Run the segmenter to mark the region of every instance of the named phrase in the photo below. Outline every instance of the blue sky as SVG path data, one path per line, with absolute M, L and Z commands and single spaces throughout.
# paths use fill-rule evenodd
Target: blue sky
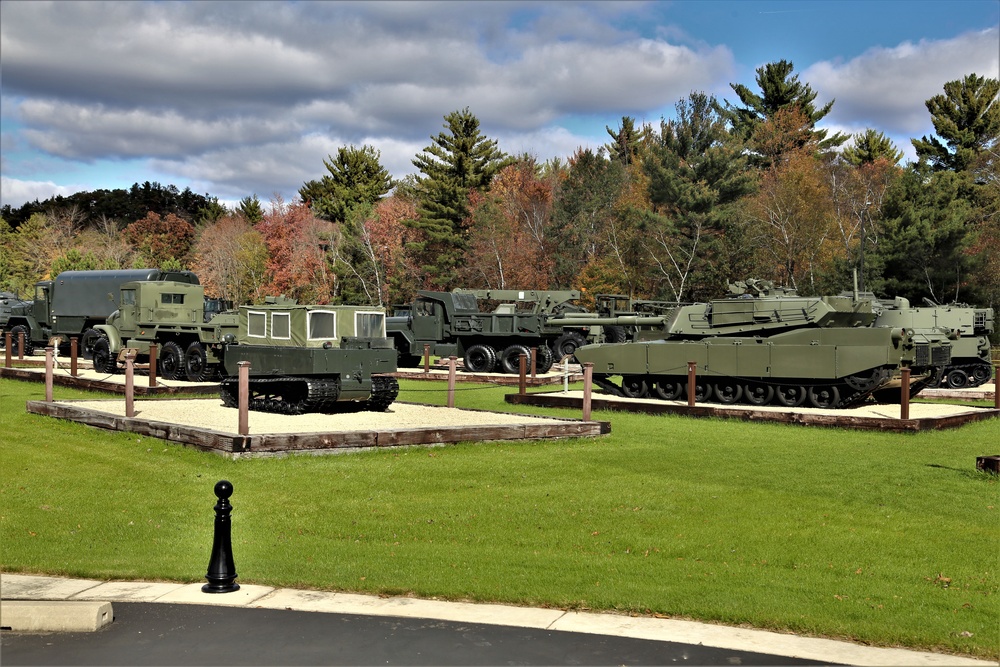
M 910 139 L 934 132 L 923 103 L 947 82 L 972 73 L 1000 77 L 1000 0 L 868 1 L 456 2 L 9 2 L 0 3 L 0 202 L 14 206 L 55 195 L 155 180 L 234 202 L 248 195 L 292 199 L 303 182 L 323 175 L 323 160 L 344 145 L 372 144 L 395 177 L 413 172 L 411 161 L 442 128 L 444 114 L 467 106 L 481 120 L 483 131 L 510 153 L 530 152 L 542 161 L 608 142 L 605 126 L 616 127 L 624 114 L 655 125 L 694 89 L 736 102 L 730 82 L 754 86 L 755 69 L 769 61 L 791 60 L 800 79 L 819 93 L 818 102 L 837 100 L 823 127 L 854 134 L 870 126 L 885 133 L 912 159 Z

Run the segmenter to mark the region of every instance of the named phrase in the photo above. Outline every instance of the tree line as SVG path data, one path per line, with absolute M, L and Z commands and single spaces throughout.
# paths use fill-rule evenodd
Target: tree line
M 706 300 L 724 295 L 728 281 L 752 277 L 771 279 L 807 294 L 830 294 L 853 288 L 852 271 L 858 271 L 862 289 L 879 295 L 993 306 L 1000 304 L 1000 121 L 999 80 L 972 74 L 944 84 L 943 91 L 925 102 L 936 134 L 911 140 L 918 160 L 901 166 L 903 154 L 884 134 L 872 128 L 851 137 L 816 127 L 836 102 L 815 106 L 817 92 L 798 78 L 790 61 L 777 61 L 758 68 L 754 87 L 733 83 L 734 102 L 695 92 L 676 102 L 674 118 L 643 126 L 627 116 L 608 130 L 609 142 L 598 150 L 580 149 L 566 160 L 507 154 L 484 133 L 469 107 L 445 115 L 443 128 L 413 161 L 416 172 L 396 182 L 380 163 L 380 152 L 372 146 L 344 146 L 324 161 L 325 174 L 303 184 L 291 203 L 276 197 L 265 207 L 254 194 L 229 211 L 215 200 L 175 192 L 173 208 L 150 204 L 116 214 L 110 205 L 95 215 L 80 203 L 101 199 L 82 192 L 71 206 L 32 203 L 28 211 L 4 209 L 0 229 L 0 284 L 23 292 L 35 280 L 68 268 L 113 268 L 139 265 L 194 269 L 212 295 L 248 304 L 278 293 L 311 303 L 390 304 L 408 301 L 417 289 L 487 288 L 574 289 L 678 302 Z

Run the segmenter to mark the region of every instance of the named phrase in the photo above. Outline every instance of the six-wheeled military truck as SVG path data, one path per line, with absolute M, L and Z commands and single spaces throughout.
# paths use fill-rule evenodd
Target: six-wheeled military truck
M 169 280 L 196 285 L 200 282 L 194 273 L 187 271 L 163 271 L 159 269 L 132 269 L 128 270 L 66 271 L 61 273 L 53 280 L 36 282 L 34 300 L 13 307 L 8 324 L 12 335 L 12 346 L 17 349 L 19 333 L 24 333 L 25 345 L 24 353 L 29 354 L 37 347 L 49 345 L 53 338 L 60 347 L 68 346 L 70 337 L 79 337 L 82 356 L 90 357 L 98 335 L 94 327 L 105 322 L 106 318 L 118 308 L 119 290 L 125 282 Z
M 579 320 L 597 316 L 575 303 L 582 295 L 576 290 L 548 291 L 524 290 L 457 290 L 450 292 L 419 291 L 409 310 L 395 309 L 403 314 L 387 318 L 387 331 L 398 353 L 398 362 L 401 367 L 418 365 L 427 344 L 432 355 L 463 357 L 465 370 L 476 372 L 518 373 L 520 355 L 529 355 L 532 347 L 537 348 L 536 371 L 546 373 L 555 362 L 588 342 L 625 340 L 624 330 L 619 327 L 585 323 Z M 564 326 L 560 319 L 572 315 L 576 320 L 572 326 Z M 483 302 L 497 303 L 494 309 L 485 312 L 480 309 Z
M 397 397 L 399 389 L 395 378 L 385 375 L 396 371 L 396 353 L 386 335 L 384 311 L 370 307 L 303 305 L 240 306 L 238 333 L 225 335 L 220 356 L 225 372 L 220 391 L 224 405 L 238 407 L 239 362 L 249 362 L 249 408 L 254 410 L 292 414 L 308 412 L 338 412 L 354 410 L 385 411 Z
M 6 342 L 6 336 L 3 334 L 9 329 L 8 323 L 14 307 L 22 307 L 30 303 L 19 298 L 16 294 L 9 292 L 0 292 L 0 349 L 4 349 Z
M 100 372 L 114 373 L 120 366 L 118 355 L 124 349 L 135 350 L 137 363 L 148 362 L 151 343 L 157 344 L 157 367 L 159 376 L 166 380 L 183 379 L 195 382 L 206 381 L 217 375 L 222 363 L 219 354 L 225 334 L 238 332 L 238 321 L 235 311 L 216 313 L 206 323 L 206 304 L 214 303 L 205 299 L 203 285 L 168 280 L 158 281 L 145 280 L 127 282 L 120 287 L 119 308 L 107 317 L 106 323 L 93 327 L 99 336 L 94 345 L 94 368 Z

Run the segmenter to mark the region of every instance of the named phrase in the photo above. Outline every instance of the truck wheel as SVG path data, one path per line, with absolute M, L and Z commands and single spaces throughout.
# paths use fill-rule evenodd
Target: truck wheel
M 536 366 L 536 372 L 539 374 L 544 374 L 550 371 L 555 361 L 553 352 L 544 341 L 537 347 Z
M 491 346 L 483 344 L 474 344 L 467 349 L 464 358 L 464 363 L 465 369 L 471 372 L 484 373 L 493 372 L 495 366 L 497 361 L 497 353 Z
M 110 375 L 117 373 L 117 363 L 110 350 L 110 344 L 107 338 L 101 337 L 94 343 L 93 358 L 93 365 L 96 372 Z
M 586 337 L 576 331 L 567 331 L 555 340 L 552 347 L 557 362 L 561 361 L 565 356 L 569 356 L 574 357 L 570 360 L 576 362 L 575 356 L 575 352 L 577 348 L 587 344 Z
M 158 373 L 162 379 L 169 380 L 174 380 L 179 379 L 182 365 L 183 354 L 179 345 L 174 341 L 169 341 L 163 344 L 163 345 L 157 360 L 157 365 Z
M 23 356 L 30 356 L 34 351 L 34 347 L 31 340 L 30 331 L 23 325 L 17 325 L 10 329 L 12 342 L 11 343 L 11 351 L 12 355 L 18 355 L 22 353 L 19 350 L 19 334 L 23 332 L 24 336 L 24 345 Z
M 603 325 L 604 342 L 609 343 L 622 343 L 626 342 L 628 338 L 626 330 L 624 327 L 616 325 Z
M 530 365 L 530 349 L 524 345 L 518 344 L 513 344 L 504 349 L 500 356 L 500 371 L 504 373 L 515 374 L 520 374 L 520 363 L 519 359 L 522 354 L 528 358 L 528 362 Z
M 199 342 L 195 341 L 188 346 L 185 356 L 185 368 L 188 381 L 193 382 L 205 382 L 210 378 L 211 372 L 204 347 Z
M 101 332 L 93 328 L 87 328 L 80 337 L 80 343 L 78 351 L 82 358 L 87 359 L 92 359 L 93 355 L 94 347 L 98 338 L 102 337 Z

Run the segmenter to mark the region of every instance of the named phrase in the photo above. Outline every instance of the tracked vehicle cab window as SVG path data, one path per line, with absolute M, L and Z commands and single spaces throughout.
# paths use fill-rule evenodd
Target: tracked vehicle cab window
M 384 314 L 373 312 L 357 312 L 355 315 L 355 336 L 361 338 L 386 338 Z
M 336 313 L 329 311 L 310 311 L 308 314 L 308 337 L 311 340 L 326 339 L 336 339 Z
M 272 313 L 272 338 L 286 340 L 291 339 L 290 314 L 286 312 L 284 313 Z
M 253 337 L 262 338 L 266 337 L 266 313 L 257 311 L 248 311 L 248 320 L 247 333 L 248 337 Z

